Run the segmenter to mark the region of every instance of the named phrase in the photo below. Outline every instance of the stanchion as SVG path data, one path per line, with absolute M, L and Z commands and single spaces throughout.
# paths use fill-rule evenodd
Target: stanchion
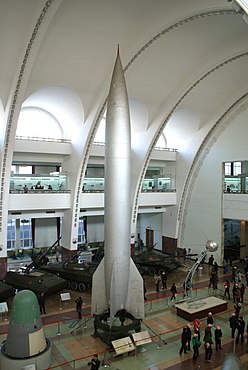
M 150 306 L 149 311 L 152 311 L 152 299 L 150 302 Z
M 106 368 L 110 367 L 109 363 L 106 361 L 106 358 L 108 353 L 105 349 L 104 357 L 102 362 L 102 366 Z
M 169 307 L 168 301 L 168 297 L 166 297 L 164 306 L 167 307 Z
M 86 329 L 87 328 L 86 321 L 86 316 L 84 316 L 84 324 L 83 328 Z
M 61 335 L 60 328 L 60 321 L 58 321 L 58 329 L 57 334 L 58 336 Z
M 157 347 L 158 351 L 159 350 L 162 348 L 161 339 L 159 336 L 159 343 Z

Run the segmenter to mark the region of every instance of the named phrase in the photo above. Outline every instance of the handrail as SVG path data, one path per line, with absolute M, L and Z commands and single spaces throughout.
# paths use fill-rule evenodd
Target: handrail
M 25 191 L 22 189 L 20 190 L 9 190 L 9 193 L 12 194 L 38 194 L 45 193 L 43 194 L 54 193 L 60 193 L 58 194 L 65 193 L 71 193 L 71 190 L 60 190 L 38 189 L 29 189 Z
M 70 139 L 66 139 L 60 138 L 62 139 L 54 138 L 42 137 L 24 136 L 16 136 L 15 139 L 17 140 L 21 140 L 38 141 L 50 142 L 65 143 L 71 143 L 71 141 Z

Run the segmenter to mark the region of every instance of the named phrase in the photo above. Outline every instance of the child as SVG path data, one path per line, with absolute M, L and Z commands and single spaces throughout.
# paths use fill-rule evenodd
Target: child
M 211 344 L 209 342 L 205 342 L 204 346 L 205 348 L 205 361 L 210 363 L 211 362 L 212 350 Z

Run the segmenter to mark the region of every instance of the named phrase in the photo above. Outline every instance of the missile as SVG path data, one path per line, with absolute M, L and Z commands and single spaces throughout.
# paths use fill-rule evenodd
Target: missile
M 127 89 L 118 47 L 118 50 L 111 81 L 108 98 L 106 121 L 105 138 L 105 187 L 104 210 L 104 256 L 93 276 L 92 285 L 92 299 L 91 310 L 93 315 L 99 315 L 109 309 L 110 311 L 110 322 L 119 310 L 125 310 L 135 318 L 140 319 L 144 318 L 144 307 L 143 280 L 130 255 L 131 215 L 131 135 L 129 107 Z
M 38 301 L 36 296 L 31 290 L 23 290 L 16 294 L 13 300 L 12 309 L 10 317 L 8 332 L 6 341 L 1 347 L 0 365 L 1 369 L 16 369 L 36 363 L 37 365 L 37 369 L 43 370 L 49 368 L 52 361 L 51 344 L 49 339 L 45 338 Z
M 221 367 L 221 370 L 242 370 L 242 367 L 240 359 L 235 353 L 229 353 L 225 358 Z

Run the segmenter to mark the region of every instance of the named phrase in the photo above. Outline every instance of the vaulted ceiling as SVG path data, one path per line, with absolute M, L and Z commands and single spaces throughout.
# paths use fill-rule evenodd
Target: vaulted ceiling
M 57 99 L 46 94 L 47 88 L 64 88 L 70 90 L 82 102 L 84 113 L 84 121 L 90 118 L 93 122 L 108 93 L 109 84 L 118 43 L 125 73 L 129 97 L 144 104 L 148 113 L 148 126 L 155 124 L 159 127 L 168 121 L 172 114 L 181 111 L 192 111 L 199 116 L 198 130 L 212 119 L 216 119 L 220 115 L 247 91 L 248 61 L 248 26 L 244 21 L 241 14 L 236 12 L 229 0 L 63 0 L 35 1 L 31 0 L 0 0 L 0 43 L 1 47 L 0 68 L 0 98 L 4 108 L 8 101 L 26 57 L 27 61 L 25 87 L 23 97 L 23 102 L 31 96 L 30 105 L 38 105 L 46 107 L 50 98 L 55 106 Z M 181 126 L 182 132 L 188 129 Z M 32 53 L 28 54 L 31 47 Z

